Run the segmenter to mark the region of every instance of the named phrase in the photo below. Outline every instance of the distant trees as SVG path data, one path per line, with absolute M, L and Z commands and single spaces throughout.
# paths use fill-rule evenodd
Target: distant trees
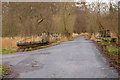
M 119 33 L 118 32 L 118 9 L 117 5 L 118 7 L 117 3 L 115 4 L 110 3 L 109 5 L 110 7 L 109 8 L 109 12 L 105 17 L 106 22 L 107 20 L 106 25 L 107 26 L 109 26 L 107 28 L 111 30 L 117 37 Z
M 49 38 L 49 34 L 52 33 L 59 33 L 63 34 L 67 36 L 70 36 L 73 32 L 73 28 L 75 19 L 74 10 L 73 8 L 75 8 L 74 3 L 59 3 L 51 2 L 47 3 L 43 2 L 37 3 L 28 3 L 22 2 L 24 3 L 16 2 L 11 2 L 9 3 L 3 3 L 3 27 L 3 35 L 1 36 L 6 37 L 23 36 L 36 36 L 41 35 L 41 33 L 45 32 L 48 36 Z
M 59 29 L 58 32 L 60 29 L 60 33 L 61 33 L 66 36 L 69 37 L 70 37 L 73 32 L 73 29 L 75 21 L 76 15 L 74 13 L 75 9 L 73 8 L 75 8 L 75 4 L 73 3 L 59 3 L 61 4 L 57 6 L 59 6 L 59 10 L 57 15 L 56 16 L 56 20 L 58 24 L 56 24 L 57 28 Z
M 86 13 L 87 18 L 86 16 L 87 20 L 86 18 L 87 26 L 87 30 L 86 28 L 87 32 L 91 33 L 95 33 L 100 30 L 109 30 L 113 33 L 117 35 L 118 33 L 118 9 L 117 5 L 118 7 L 117 3 L 114 2 L 114 3 L 111 2 L 107 4 L 107 3 L 102 2 L 98 1 L 99 2 L 94 2 L 90 4 L 88 4 L 86 5 L 87 9 L 86 8 L 87 14 Z
M 113 3 L 111 2 L 108 4 L 101 2 L 97 2 L 90 3 L 84 2 L 78 4 L 82 6 L 83 7 L 80 7 L 76 8 L 75 3 L 69 2 L 59 2 L 61 3 L 53 2 L 42 2 L 38 3 L 32 2 L 34 3 L 16 2 L 5 3 L 1 4 L 3 5 L 2 15 L 3 14 L 2 18 L 3 18 L 2 22 L 2 26 L 3 30 L 2 31 L 3 35 L 1 36 L 5 37 L 24 36 L 38 36 L 42 34 L 44 32 L 47 34 L 48 40 L 51 33 L 59 33 L 68 37 L 71 37 L 71 35 L 73 32 L 78 33 L 84 32 L 95 33 L 100 30 L 105 30 L 109 29 L 110 30 L 117 35 L 119 34 L 118 31 L 118 7 L 117 3 Z
M 0 26 L 2 26 L 2 3 L 0 1 Z M 2 27 L 0 27 L 0 38 L 2 36 Z M 1 40 L 2 39 L 0 39 L 0 40 Z
M 79 33 L 86 32 L 87 22 L 87 9 L 85 3 L 76 3 L 81 5 L 81 7 L 78 7 L 75 9 L 75 13 L 77 17 L 76 18 L 75 24 L 74 27 L 74 31 L 75 33 Z

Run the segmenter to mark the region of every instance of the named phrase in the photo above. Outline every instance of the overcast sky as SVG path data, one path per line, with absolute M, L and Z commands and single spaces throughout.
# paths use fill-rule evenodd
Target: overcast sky
M 81 1 L 86 1 L 84 0 L 0 0 L 0 1 L 5 2 L 10 2 L 8 1 L 13 2 L 68 2 Z M 98 0 L 86 0 L 88 2 L 97 2 Z M 110 0 L 100 0 L 99 1 L 106 2 L 108 3 Z M 110 1 L 116 1 L 114 2 L 120 1 L 120 0 L 112 0 Z
M 87 0 L 85 1 L 87 2 L 99 2 L 97 1 L 109 3 L 111 1 L 115 2 L 120 1 L 120 0 Z M 86 0 L 78 0 L 76 1 L 84 1 Z

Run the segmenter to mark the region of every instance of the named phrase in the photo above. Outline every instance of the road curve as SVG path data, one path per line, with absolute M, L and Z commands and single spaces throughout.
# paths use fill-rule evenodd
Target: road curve
M 33 51 L 25 52 L 16 53 L 7 55 L 2 55 L 2 57 L 0 57 L 0 61 L 1 59 L 3 63 L 7 63 L 12 65 L 14 66 L 14 70 L 19 74 L 18 78 L 118 78 L 118 73 L 113 68 L 109 67 L 109 66 L 106 60 L 103 55 L 101 55 L 99 50 L 98 50 L 93 42 L 89 40 L 85 40 L 83 35 L 79 37 L 72 41 L 63 42 L 58 45 L 46 48 Z

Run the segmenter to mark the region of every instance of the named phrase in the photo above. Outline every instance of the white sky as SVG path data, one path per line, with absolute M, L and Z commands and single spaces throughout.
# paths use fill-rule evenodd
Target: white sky
M 84 0 L 0 0 L 0 1 L 5 2 L 68 2 L 81 1 L 86 1 Z M 97 2 L 98 0 L 86 0 L 88 2 Z M 106 2 L 108 3 L 110 0 L 100 0 L 99 1 Z M 120 1 L 120 0 L 112 0 L 110 1 L 116 1 L 114 2 Z
M 97 1 L 109 3 L 111 1 L 116 2 L 120 1 L 120 0 L 77 0 L 75 1 L 80 1 L 93 2 L 99 2 Z

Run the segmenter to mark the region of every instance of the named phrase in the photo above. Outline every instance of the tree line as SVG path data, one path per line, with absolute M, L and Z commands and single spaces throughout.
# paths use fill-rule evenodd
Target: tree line
M 3 3 L 3 19 L 2 24 L 3 22 L 2 30 L 3 28 L 3 35 L 1 36 L 6 37 L 23 36 L 28 36 L 41 35 L 41 33 L 46 32 L 47 34 L 52 33 L 59 33 L 67 35 L 65 36 L 70 36 L 73 32 L 73 27 L 75 19 L 74 10 L 75 5 L 72 3 L 56 3 L 50 2 L 46 3 L 42 2 L 38 3 L 21 3 L 17 2 L 13 3 L 11 2 L 9 3 Z
M 69 37 L 73 34 L 71 33 L 77 33 L 86 32 L 91 33 L 89 34 L 95 33 L 100 30 L 105 30 L 109 29 L 110 30 L 118 36 L 119 36 L 118 27 L 118 4 L 114 2 L 105 3 L 101 2 L 97 1 L 99 2 L 86 3 L 88 2 L 81 2 L 77 3 L 71 2 L 33 2 L 10 2 L 9 3 L 5 2 L 2 3 L 2 37 L 6 37 L 25 36 L 38 36 L 42 34 L 43 32 L 47 33 L 47 34 L 49 38 L 49 34 L 56 33 L 58 33 L 66 36 Z M 76 4 L 78 5 L 80 6 L 76 6 Z

